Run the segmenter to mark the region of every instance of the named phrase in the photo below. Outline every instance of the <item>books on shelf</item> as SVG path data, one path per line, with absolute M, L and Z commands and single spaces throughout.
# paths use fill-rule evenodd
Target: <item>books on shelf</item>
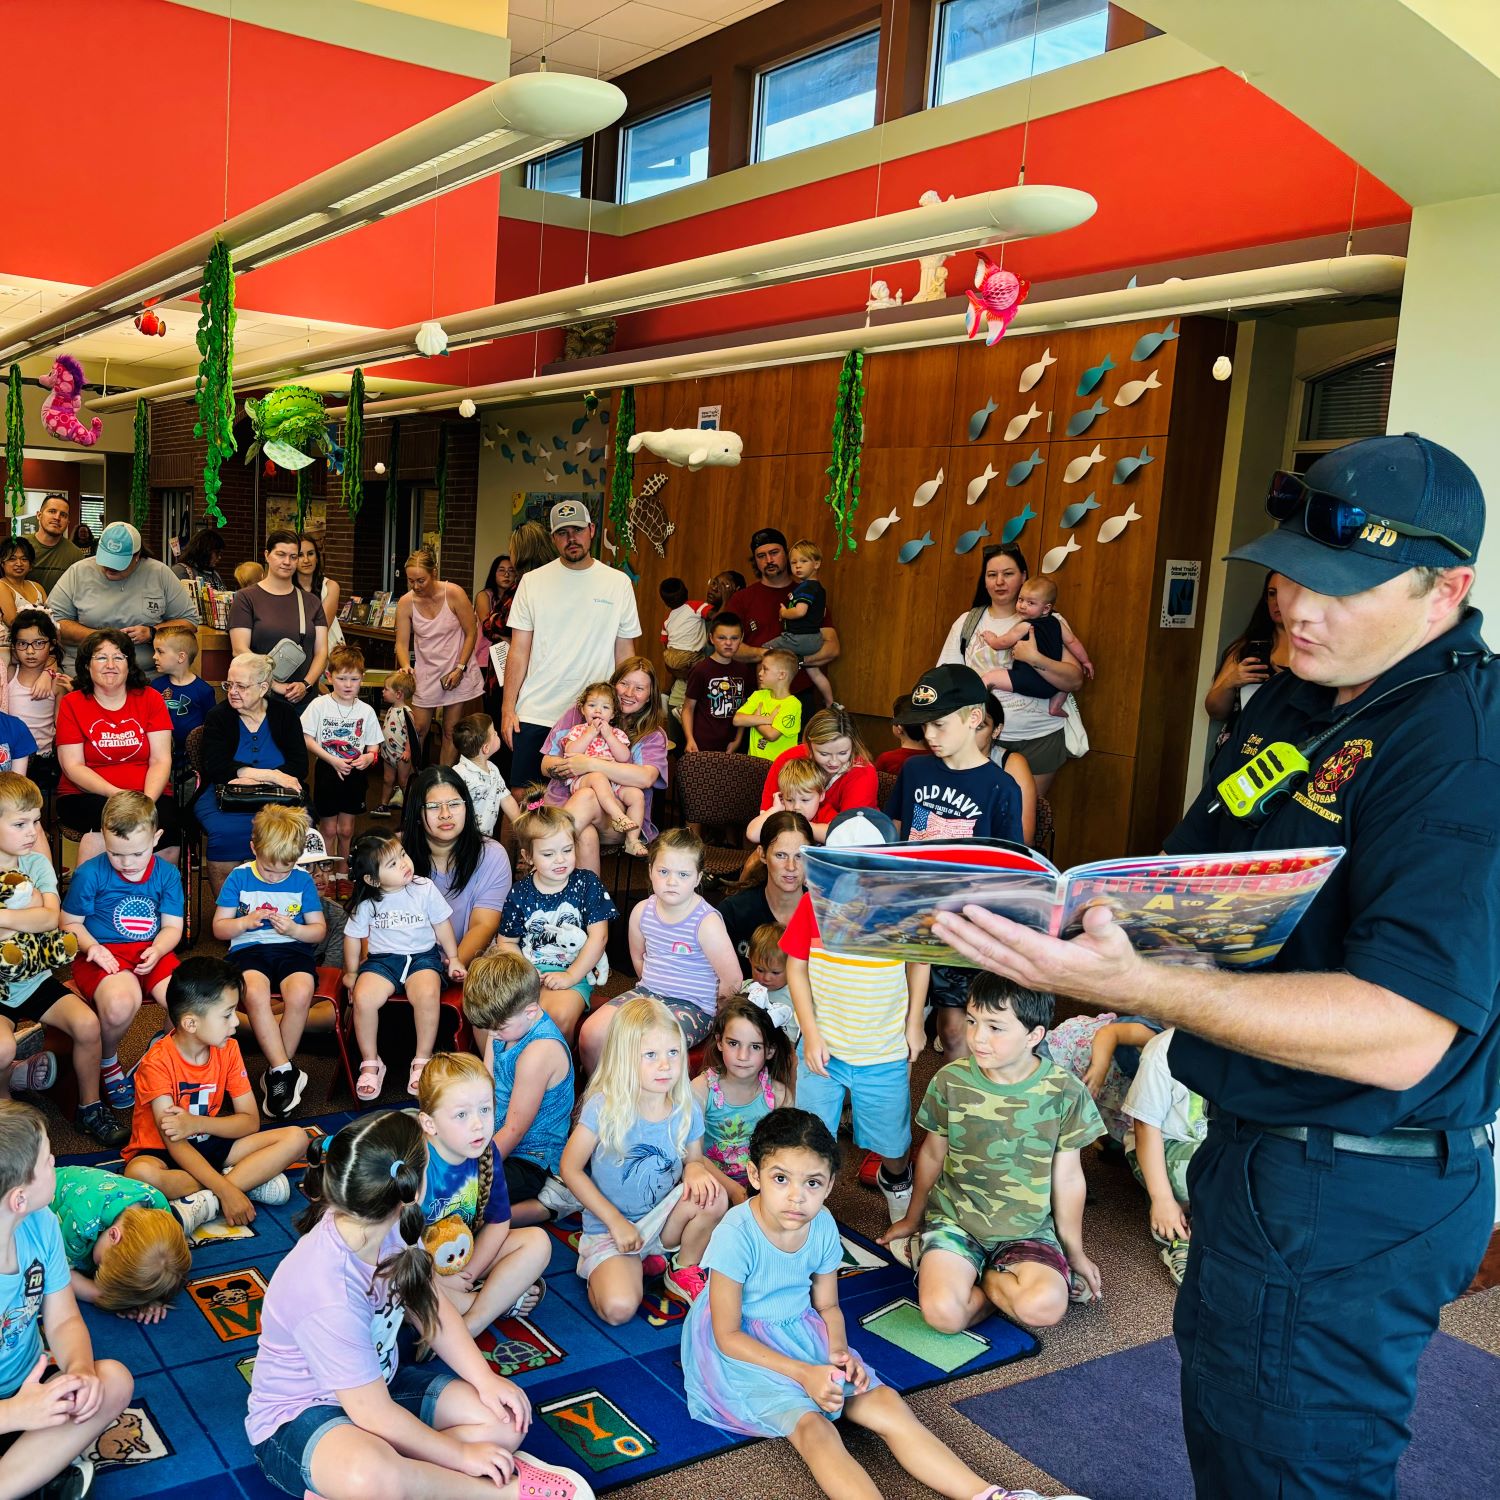
M 910 842 L 864 848 L 803 850 L 804 867 L 823 945 L 831 950 L 964 967 L 975 965 L 934 935 L 934 915 L 972 904 L 1064 939 L 1079 935 L 1087 908 L 1107 904 L 1138 950 L 1156 960 L 1249 969 L 1272 959 L 1344 855 L 1343 848 L 1324 847 L 1209 856 L 1164 856 L 1094 862 L 1062 872 L 1038 853 L 1000 840 Z

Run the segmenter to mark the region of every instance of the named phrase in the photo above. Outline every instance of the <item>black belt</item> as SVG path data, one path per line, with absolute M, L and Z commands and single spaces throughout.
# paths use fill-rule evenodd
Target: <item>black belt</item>
M 1450 1134 L 1469 1141 L 1476 1148 L 1489 1148 L 1491 1140 L 1487 1127 L 1478 1126 L 1451 1132 L 1403 1127 L 1374 1137 L 1331 1131 L 1331 1143 L 1334 1150 L 1369 1156 L 1433 1159 L 1445 1155 Z M 1254 1132 L 1305 1143 L 1311 1131 L 1322 1131 L 1328 1127 L 1284 1126 L 1263 1124 L 1246 1120 L 1218 1111 L 1210 1111 L 1210 1118 L 1213 1122 L 1241 1132 Z

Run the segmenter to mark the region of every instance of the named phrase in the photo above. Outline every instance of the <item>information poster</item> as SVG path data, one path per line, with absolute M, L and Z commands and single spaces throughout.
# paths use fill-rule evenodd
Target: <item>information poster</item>
M 1160 626 L 1165 629 L 1192 629 L 1196 623 L 1202 563 L 1198 561 L 1169 559 L 1165 561 Z

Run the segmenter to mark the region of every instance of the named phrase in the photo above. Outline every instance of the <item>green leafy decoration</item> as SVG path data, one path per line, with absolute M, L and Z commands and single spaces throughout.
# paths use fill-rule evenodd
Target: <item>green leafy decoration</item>
M 624 388 L 617 408 L 614 435 L 614 455 L 611 476 L 611 495 L 608 512 L 609 524 L 618 543 L 623 547 L 629 534 L 628 524 L 634 481 L 635 458 L 628 450 L 628 444 L 635 431 L 636 409 L 634 387 Z
M 861 458 L 863 441 L 863 353 L 853 349 L 846 356 L 841 369 L 831 437 L 832 459 L 826 471 L 831 481 L 825 500 L 835 516 L 837 540 L 835 559 L 846 549 L 852 552 L 857 548 L 853 519 L 859 503 Z
M 440 539 L 445 534 L 447 501 L 449 429 L 445 423 L 440 428 L 438 450 L 436 462 L 435 479 L 437 494 L 437 526 Z
M 308 465 L 296 471 L 295 494 L 296 511 L 294 529 L 300 534 L 304 529 L 311 496 L 310 476 L 317 465 Z
M 205 515 L 221 526 L 226 522 L 219 503 L 222 463 L 237 450 L 234 437 L 233 342 L 236 317 L 234 302 L 235 285 L 230 251 L 222 241 L 216 241 L 205 266 L 197 340 L 200 361 L 195 390 L 198 415 L 193 434 L 205 443 L 204 479 Z
M 5 498 L 12 516 L 19 516 L 24 508 L 23 464 L 24 460 L 24 420 L 22 378 L 19 364 L 14 364 L 10 367 L 7 397 L 7 424 Z
M 364 432 L 364 415 L 365 383 L 362 369 L 356 367 L 351 378 L 344 436 L 344 465 L 342 477 L 342 498 L 351 516 L 357 515 L 363 500 Z
M 145 532 L 148 523 L 150 503 L 149 470 L 149 416 L 145 400 L 137 400 L 134 422 L 134 445 L 132 463 L 130 498 L 132 521 L 138 530 Z

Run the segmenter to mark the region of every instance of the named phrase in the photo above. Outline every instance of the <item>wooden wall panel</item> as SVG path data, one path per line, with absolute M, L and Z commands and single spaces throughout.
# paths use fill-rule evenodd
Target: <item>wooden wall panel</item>
M 637 431 L 696 427 L 699 406 L 721 405 L 721 427 L 735 432 L 742 438 L 744 457 L 780 456 L 788 452 L 788 410 L 793 366 L 778 366 L 641 386 L 636 390 Z
M 827 453 L 830 449 L 832 420 L 842 363 L 842 359 L 826 359 L 791 365 L 788 404 L 787 454 Z M 866 407 L 866 444 L 870 445 L 873 436 Z M 873 358 L 865 363 L 867 370 L 873 362 Z
M 1173 383 L 1181 338 L 1169 340 L 1143 361 L 1132 361 L 1132 351 L 1143 335 L 1166 329 L 1169 322 L 1181 330 L 1182 320 L 1164 318 L 1158 321 L 1106 325 L 1075 331 L 1053 348 L 1060 361 L 1052 372 L 1056 377 L 1053 423 L 1053 439 L 1067 442 L 1068 421 L 1101 400 L 1107 410 L 1096 417 L 1086 433 L 1089 441 L 1167 433 L 1172 412 Z M 1115 406 L 1115 399 L 1127 382 L 1147 379 L 1154 372 L 1161 386 L 1147 391 L 1128 407 Z M 1087 397 L 1078 395 L 1078 386 L 1083 375 L 1109 357 L 1114 363 Z

